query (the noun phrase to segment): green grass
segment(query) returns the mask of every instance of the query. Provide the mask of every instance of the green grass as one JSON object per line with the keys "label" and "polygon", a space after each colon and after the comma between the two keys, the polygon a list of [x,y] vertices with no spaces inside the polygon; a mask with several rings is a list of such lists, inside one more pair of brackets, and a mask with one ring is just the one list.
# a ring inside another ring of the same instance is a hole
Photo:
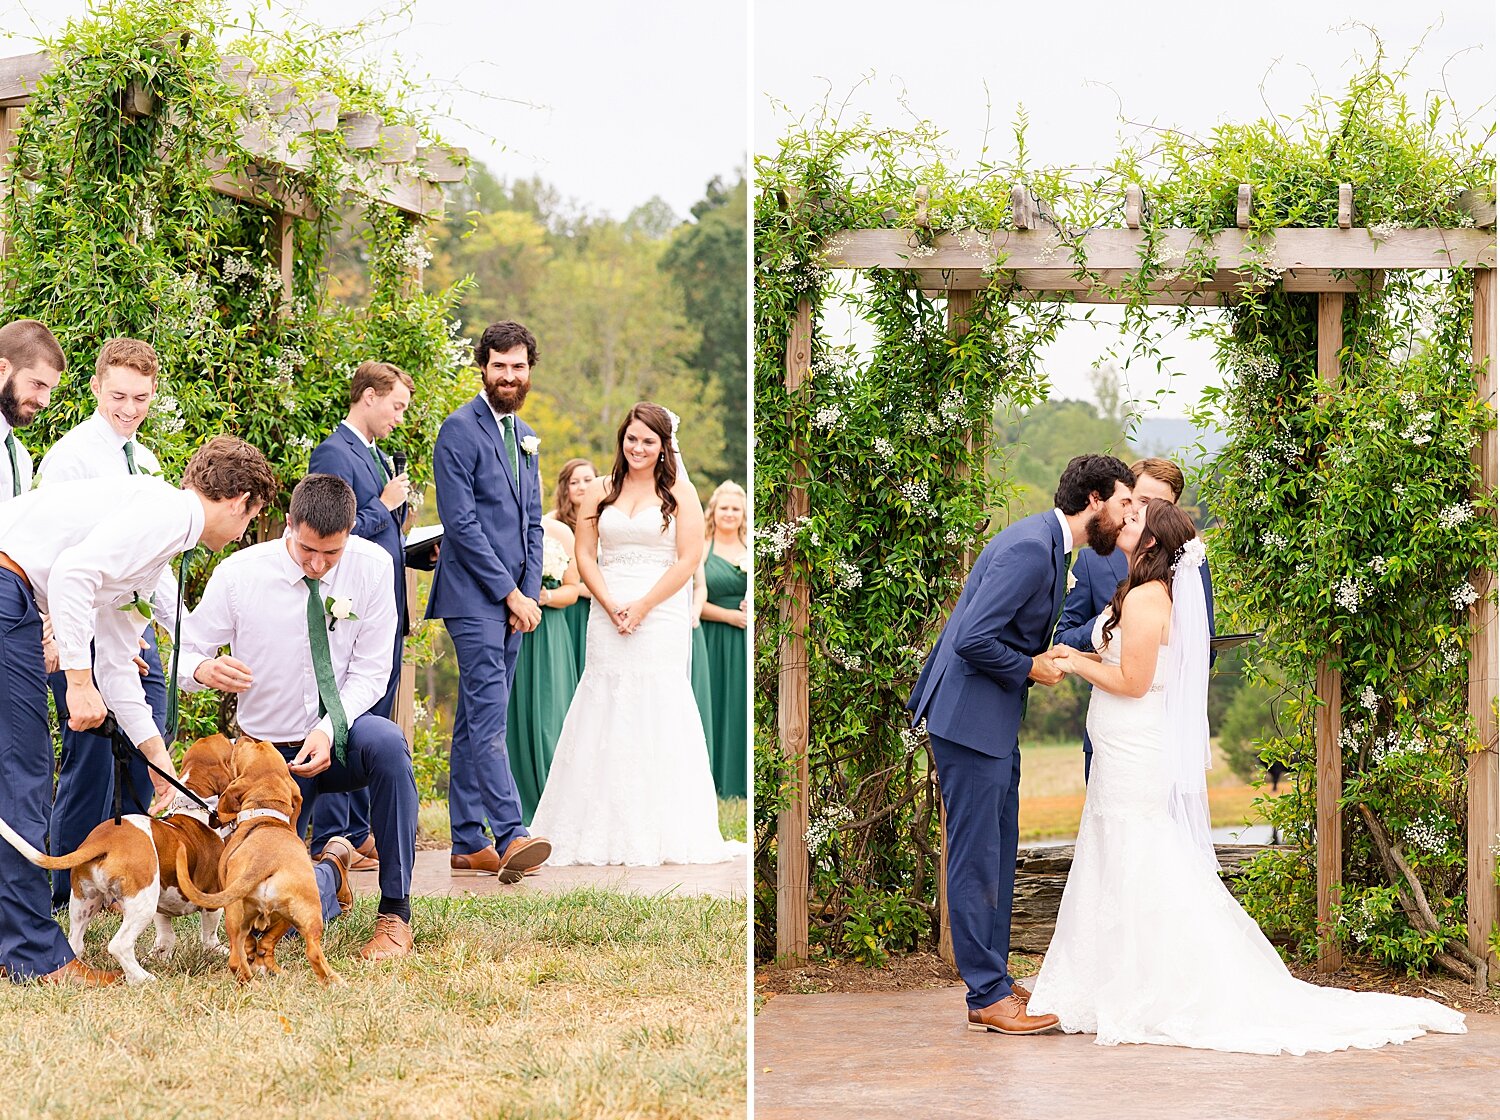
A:
{"label": "green grass", "polygon": [[[384,1118],[505,1117],[743,1117],[746,1097],[745,904],[703,897],[643,897],[586,889],[565,894],[413,899],[417,955],[375,966],[356,957],[374,924],[373,900],[330,925],[324,947],[345,984],[325,989],[317,983],[295,938],[282,942],[283,975],[237,985],[221,959],[197,947],[195,918],[178,920],[179,950],[171,961],[142,963],[160,979],[153,985],[86,990],[0,984],[6,1063],[4,1116],[84,1118],[376,1116]],[[84,959],[98,967],[116,967],[103,948],[117,921],[96,920]]]}
{"label": "green grass", "polygon": [[[448,844],[450,838],[450,831],[447,801],[425,801],[419,809],[418,838],[422,842]],[[719,800],[719,826],[724,839],[745,841],[747,837],[747,803],[745,799]]]}

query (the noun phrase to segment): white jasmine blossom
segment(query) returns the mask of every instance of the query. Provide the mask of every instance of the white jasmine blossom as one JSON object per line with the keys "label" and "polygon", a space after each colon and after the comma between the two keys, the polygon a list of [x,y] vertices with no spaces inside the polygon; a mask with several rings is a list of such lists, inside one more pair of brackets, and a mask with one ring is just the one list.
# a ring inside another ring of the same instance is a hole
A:
{"label": "white jasmine blossom", "polygon": [[830,431],[838,424],[842,417],[842,410],[834,405],[827,405],[819,409],[812,418],[812,426],[818,430]]}
{"label": "white jasmine blossom", "polygon": [[1430,853],[1440,853],[1446,848],[1448,840],[1448,831],[1445,822],[1439,818],[1420,818],[1405,830],[1403,836],[1407,843]]}
{"label": "white jasmine blossom", "polygon": [[835,585],[839,590],[851,591],[859,588],[863,582],[863,577],[858,567],[850,561],[843,559],[836,559],[831,563],[835,573],[834,580]]}
{"label": "white jasmine blossom", "polygon": [[929,487],[927,482],[923,480],[912,480],[898,486],[898,491],[908,503],[915,506],[926,502],[929,497]]}
{"label": "white jasmine blossom", "polygon": [[1359,704],[1370,712],[1374,712],[1377,708],[1379,703],[1379,699],[1372,686],[1367,685],[1360,691]]}
{"label": "white jasmine blossom", "polygon": [[1450,530],[1467,523],[1472,517],[1474,512],[1472,504],[1467,500],[1457,502],[1442,511],[1439,518],[1440,527]]}
{"label": "white jasmine blossom", "polygon": [[1451,592],[1450,600],[1455,610],[1465,610],[1478,599],[1478,594],[1474,587],[1465,581]]}
{"label": "white jasmine blossom", "polygon": [[1278,531],[1268,531],[1262,535],[1262,544],[1266,549],[1277,552],[1284,551],[1289,545],[1288,538]]}
{"label": "white jasmine blossom", "polygon": [[1344,610],[1351,614],[1357,611],[1362,600],[1366,596],[1367,588],[1363,580],[1358,577],[1344,577],[1337,583],[1334,598],[1336,603]]}
{"label": "white jasmine blossom", "polygon": [[[756,552],[763,557],[778,559],[792,546],[808,519],[808,515],[804,515],[793,522],[770,522],[751,531]],[[815,547],[818,543],[814,533],[811,542]]]}
{"label": "white jasmine blossom", "polygon": [[939,408],[939,417],[945,425],[955,425],[963,420],[965,403],[964,398],[960,390],[953,388],[946,394]]}
{"label": "white jasmine blossom", "polygon": [[884,436],[877,436],[873,442],[873,446],[875,453],[883,458],[889,459],[895,455],[895,448],[892,442]]}
{"label": "white jasmine blossom", "polygon": [[926,721],[922,719],[915,728],[903,727],[900,732],[900,736],[908,754],[913,754],[922,749],[928,736]]}
{"label": "white jasmine blossom", "polygon": [[815,860],[821,857],[828,842],[840,826],[853,821],[853,814],[847,806],[839,805],[811,819],[803,837],[811,855]]}
{"label": "white jasmine blossom", "polygon": [[1375,556],[1369,563],[1369,567],[1378,575],[1384,576],[1388,568],[1388,562],[1384,556]]}

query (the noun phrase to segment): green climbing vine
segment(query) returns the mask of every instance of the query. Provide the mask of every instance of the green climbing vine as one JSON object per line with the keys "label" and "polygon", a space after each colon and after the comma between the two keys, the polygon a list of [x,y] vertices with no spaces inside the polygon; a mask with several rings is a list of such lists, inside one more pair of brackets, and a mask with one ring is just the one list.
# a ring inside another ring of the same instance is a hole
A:
{"label": "green climbing vine", "polygon": [[[1466,271],[1391,272],[1345,300],[1341,377],[1335,392],[1316,373],[1316,294],[1285,293],[1268,254],[1221,313],[1149,307],[1151,285],[1208,279],[1218,266],[1206,249],[1172,261],[1162,233],[1180,227],[1206,234],[1235,225],[1237,184],[1252,183],[1251,243],[1284,228],[1336,226],[1339,183],[1353,183],[1357,225],[1377,240],[1400,228],[1470,226],[1457,192],[1493,183],[1493,130],[1475,137],[1446,98],[1430,93],[1414,104],[1378,54],[1339,96],[1317,99],[1300,114],[1218,127],[1208,136],[1145,130],[1098,173],[1028,167],[1024,113],[1017,117],[1014,154],[960,173],[931,125],[885,130],[867,120],[799,122],[757,165],[755,371],[757,530],[757,955],[774,953],[775,825],[793,773],[780,751],[776,709],[782,605],[795,576],[809,580],[811,939],[817,952],[872,961],[928,943],[935,932],[938,817],[925,743],[907,727],[902,703],[965,572],[965,552],[987,536],[984,509],[1004,505],[1005,479],[983,477],[982,455],[998,404],[1027,405],[1047,392],[1033,355],[1063,324],[1066,304],[1012,301],[1000,282],[977,295],[966,334],[950,339],[943,303],[879,272],[852,286],[820,268],[821,251],[844,229],[910,229],[912,268],[919,268],[936,234],[950,234],[1003,282],[989,231],[1015,228],[1009,188],[1020,182],[1057,216],[1048,251],[1125,305],[1120,337],[1131,358],[1171,364],[1161,348],[1164,333],[1183,326],[1214,339],[1224,384],[1206,394],[1197,420],[1222,429],[1229,442],[1198,483],[1215,523],[1208,535],[1222,625],[1264,629],[1256,663],[1288,696],[1284,725],[1261,751],[1292,768],[1294,792],[1261,802],[1288,846],[1257,857],[1238,886],[1252,915],[1304,955],[1314,947],[1313,729],[1316,666],[1325,661],[1343,673],[1345,884],[1336,933],[1347,947],[1397,967],[1465,969],[1466,759],[1476,745],[1466,694],[1469,608],[1496,553],[1495,494],[1479,492],[1473,451],[1495,414],[1475,397],[1470,345],[1472,279]],[[875,334],[868,354],[841,348],[815,328],[811,379],[795,394],[785,388],[785,349],[800,298],[811,299],[814,321],[839,301],[852,302]],[[1123,278],[1088,273],[1082,234],[1123,225],[1124,187],[1144,186],[1140,266]],[[776,521],[799,477],[807,478],[810,515],[798,524]]]}

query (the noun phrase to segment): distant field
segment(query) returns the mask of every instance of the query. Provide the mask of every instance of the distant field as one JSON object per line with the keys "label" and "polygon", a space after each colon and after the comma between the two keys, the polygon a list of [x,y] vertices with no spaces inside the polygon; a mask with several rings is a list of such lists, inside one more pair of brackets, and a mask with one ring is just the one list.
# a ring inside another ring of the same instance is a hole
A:
{"label": "distant field", "polygon": [[[1065,743],[1042,743],[1022,746],[1022,766],[1020,816],[1020,838],[1023,842],[1048,839],[1070,838],[1075,835],[1083,806],[1085,789],[1081,743],[1069,741]],[[1240,780],[1222,759],[1215,744],[1215,764],[1208,774],[1210,811],[1213,827],[1239,826],[1249,823],[1265,823],[1252,810],[1252,802],[1258,791]]]}

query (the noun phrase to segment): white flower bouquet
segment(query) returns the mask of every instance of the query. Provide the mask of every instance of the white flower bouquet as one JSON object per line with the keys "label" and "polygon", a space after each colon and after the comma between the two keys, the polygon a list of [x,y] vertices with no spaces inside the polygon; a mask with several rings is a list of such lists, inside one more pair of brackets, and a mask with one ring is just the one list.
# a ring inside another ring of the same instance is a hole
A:
{"label": "white flower bouquet", "polygon": [[542,584],[544,588],[553,589],[561,586],[570,562],[565,549],[559,542],[549,537],[544,540],[542,571],[543,575]]}

